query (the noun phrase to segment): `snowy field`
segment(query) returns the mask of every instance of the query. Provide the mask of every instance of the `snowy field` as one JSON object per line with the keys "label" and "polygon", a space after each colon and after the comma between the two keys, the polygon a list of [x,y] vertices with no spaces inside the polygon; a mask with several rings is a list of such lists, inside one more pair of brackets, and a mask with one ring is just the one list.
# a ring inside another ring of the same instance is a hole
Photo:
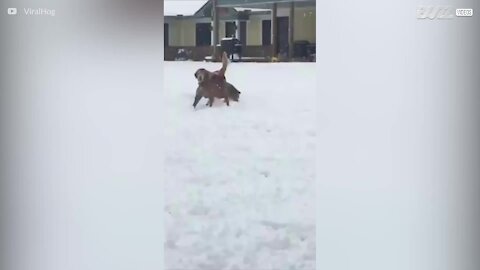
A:
{"label": "snowy field", "polygon": [[166,268],[170,270],[224,269],[257,270],[277,269],[281,270],[302,269],[315,269],[315,166],[315,65],[308,63],[234,63],[229,65],[226,75],[228,80],[242,92],[239,103],[232,102],[229,108],[220,100],[216,100],[212,108],[206,107],[206,99],[201,100],[195,111],[192,106],[196,87],[196,81],[193,74],[197,68],[204,67],[213,71],[219,68],[219,63],[179,62],[165,62],[165,77],[166,146],[166,154],[165,253]]}

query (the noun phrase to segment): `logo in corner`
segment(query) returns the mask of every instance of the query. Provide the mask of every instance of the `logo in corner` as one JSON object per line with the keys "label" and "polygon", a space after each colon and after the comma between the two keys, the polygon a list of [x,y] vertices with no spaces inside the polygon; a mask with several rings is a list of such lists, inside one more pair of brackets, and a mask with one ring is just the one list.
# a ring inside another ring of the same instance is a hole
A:
{"label": "logo in corner", "polygon": [[17,15],[17,9],[15,8],[8,8],[7,11],[8,15]]}
{"label": "logo in corner", "polygon": [[416,13],[417,15],[417,19],[428,19],[432,20],[437,19],[453,19],[455,15],[455,9],[449,6],[419,6]]}

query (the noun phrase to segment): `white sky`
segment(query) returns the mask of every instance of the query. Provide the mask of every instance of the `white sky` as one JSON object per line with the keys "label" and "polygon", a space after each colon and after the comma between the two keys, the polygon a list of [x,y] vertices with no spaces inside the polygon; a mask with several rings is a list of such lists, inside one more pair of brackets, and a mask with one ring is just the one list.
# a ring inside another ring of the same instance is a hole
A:
{"label": "white sky", "polygon": [[[187,16],[192,15],[200,9],[208,0],[164,0],[164,16],[171,16],[182,15]],[[265,9],[240,8],[236,8],[237,11],[248,9],[254,11],[260,11]]]}
{"label": "white sky", "polygon": [[171,16],[182,15],[187,16],[192,15],[202,7],[207,1],[208,0],[165,0],[164,3],[164,15],[167,16]]}

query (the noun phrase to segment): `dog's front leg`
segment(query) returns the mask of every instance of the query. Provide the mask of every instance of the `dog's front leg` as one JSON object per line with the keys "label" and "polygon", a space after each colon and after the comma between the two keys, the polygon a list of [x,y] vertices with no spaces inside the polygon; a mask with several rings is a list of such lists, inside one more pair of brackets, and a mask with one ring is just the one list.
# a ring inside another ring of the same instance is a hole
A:
{"label": "dog's front leg", "polygon": [[199,85],[196,90],[196,94],[194,100],[193,107],[195,108],[198,103],[203,96],[203,88]]}
{"label": "dog's front leg", "polygon": [[226,95],[224,101],[225,99],[225,101],[228,107],[229,105],[229,99],[228,95]]}
{"label": "dog's front leg", "polygon": [[195,108],[198,103],[202,97],[202,95],[196,95],[194,100],[193,107]]}

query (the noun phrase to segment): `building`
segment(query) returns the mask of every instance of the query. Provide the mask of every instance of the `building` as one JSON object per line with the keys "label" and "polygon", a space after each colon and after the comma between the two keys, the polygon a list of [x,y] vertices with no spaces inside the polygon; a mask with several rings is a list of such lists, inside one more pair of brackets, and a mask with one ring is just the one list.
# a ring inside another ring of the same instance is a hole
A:
{"label": "building", "polygon": [[[207,57],[213,55],[215,51],[213,44],[218,44],[220,39],[224,37],[236,37],[243,43],[243,56],[270,61],[272,57],[282,57],[286,59],[290,59],[296,56],[294,44],[303,41],[310,44],[310,48],[314,48],[316,42],[315,15],[315,0],[209,0],[207,1],[165,1],[165,20],[164,24],[165,60],[174,60],[179,48],[187,50],[193,60],[203,60]],[[217,33],[218,38],[214,39]]]}

